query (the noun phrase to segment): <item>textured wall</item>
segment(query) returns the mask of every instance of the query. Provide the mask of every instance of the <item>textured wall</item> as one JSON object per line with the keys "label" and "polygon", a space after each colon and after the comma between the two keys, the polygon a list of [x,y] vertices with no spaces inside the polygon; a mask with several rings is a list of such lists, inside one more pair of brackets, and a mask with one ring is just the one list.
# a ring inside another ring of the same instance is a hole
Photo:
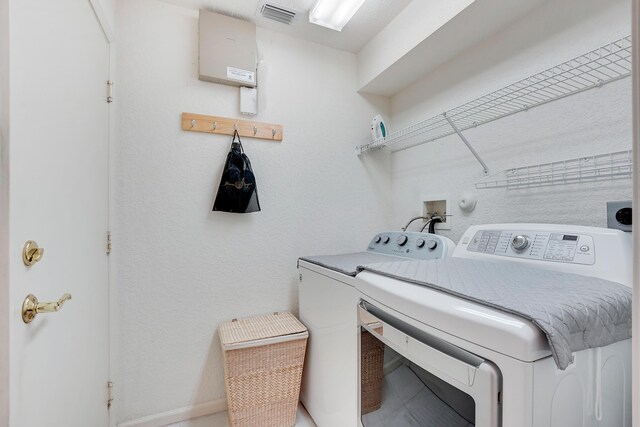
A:
{"label": "textured wall", "polygon": [[301,255],[362,249],[372,234],[388,226],[387,215],[389,161],[385,156],[367,156],[363,161],[356,156],[354,146],[369,133],[367,126],[376,111],[387,113],[388,101],[365,99],[356,93],[356,57],[350,54],[258,29],[258,45],[262,63],[259,70],[260,112],[256,120],[284,124],[284,143],[245,139],[244,146],[254,165],[263,212],[244,215],[210,212],[230,137],[180,131],[180,112],[238,117],[238,88],[197,81],[197,12],[152,0],[123,0],[118,3],[117,89],[118,129],[115,159],[114,277],[118,296],[115,311],[117,422],[224,397],[221,356],[216,327],[223,319],[297,308],[296,258]]}
{"label": "textured wall", "polygon": [[[525,221],[605,225],[605,201],[630,199],[630,181],[518,191],[494,190],[476,191],[472,183],[483,177],[479,165],[455,136],[389,156],[374,152],[357,159],[352,148],[367,134],[366,125],[376,110],[391,117],[395,129],[449,108],[628,33],[628,2],[596,0],[551,2],[508,29],[449,62],[392,99],[390,116],[384,101],[356,95],[356,57],[258,28],[260,96],[260,113],[255,120],[284,124],[286,140],[281,144],[247,139],[244,145],[255,166],[263,212],[241,216],[210,211],[230,138],[180,131],[181,111],[238,117],[238,89],[197,81],[197,12],[152,0],[118,1],[117,89],[118,131],[115,149],[114,269],[117,299],[115,331],[118,422],[224,397],[220,350],[215,329],[220,321],[234,317],[297,307],[295,259],[302,254],[358,250],[371,234],[383,228],[399,228],[411,215],[419,213],[422,195],[449,193],[455,203],[458,194],[469,191],[478,194],[478,208],[471,214],[464,214],[454,207],[452,238],[457,239],[470,224]],[[471,130],[466,134],[494,172],[511,167],[630,148],[630,80],[625,80]]]}
{"label": "textured wall", "polygon": [[393,65],[436,31],[476,0],[450,0],[446,2],[435,0],[422,0],[412,2],[404,9],[382,30],[367,43],[358,54],[358,87],[364,87],[388,68]]}
{"label": "textured wall", "polygon": [[[560,2],[550,2],[503,32],[464,53],[392,98],[392,130],[429,117],[628,34],[630,30],[630,5],[628,1],[590,0],[564,0]],[[522,190],[476,190],[473,183],[484,177],[481,167],[456,135],[392,155],[393,227],[400,227],[411,215],[421,213],[422,195],[449,193],[453,203],[452,231],[442,231],[456,242],[469,225],[503,222],[532,222],[576,224],[606,227],[606,201],[631,199],[631,180],[626,180]],[[604,86],[466,131],[469,140],[488,165],[491,173],[514,167],[629,149],[631,145],[631,78]],[[468,215],[458,209],[457,202],[461,193],[476,193],[478,200],[477,209]]]}

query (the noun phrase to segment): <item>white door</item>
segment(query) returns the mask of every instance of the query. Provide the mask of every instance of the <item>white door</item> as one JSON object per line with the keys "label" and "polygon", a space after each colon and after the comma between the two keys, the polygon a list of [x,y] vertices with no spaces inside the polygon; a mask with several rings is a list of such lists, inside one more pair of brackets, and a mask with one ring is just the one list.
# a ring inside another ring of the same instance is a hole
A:
{"label": "white door", "polygon": [[[10,296],[12,309],[10,323],[10,427],[104,427],[108,426],[107,385],[109,370],[108,305],[108,257],[106,253],[106,235],[108,228],[108,105],[106,101],[106,84],[109,74],[109,47],[89,0],[12,0],[11,5],[10,29]],[[38,314],[31,323],[25,324],[21,316],[23,299],[31,293],[42,302],[57,301],[65,292],[72,295],[59,312]],[[26,240],[35,240],[45,251],[41,261],[30,267],[24,265],[21,252]]]}

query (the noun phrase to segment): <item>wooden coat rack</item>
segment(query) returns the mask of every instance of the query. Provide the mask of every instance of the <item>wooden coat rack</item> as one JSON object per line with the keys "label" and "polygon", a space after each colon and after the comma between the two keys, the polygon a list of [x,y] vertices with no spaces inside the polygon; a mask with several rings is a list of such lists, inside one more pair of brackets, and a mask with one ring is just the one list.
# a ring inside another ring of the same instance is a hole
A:
{"label": "wooden coat rack", "polygon": [[204,115],[182,112],[182,130],[187,131],[199,132],[228,135],[232,136],[236,129],[241,137],[245,137],[270,140],[280,142],[283,138],[283,125],[256,122],[223,117]]}

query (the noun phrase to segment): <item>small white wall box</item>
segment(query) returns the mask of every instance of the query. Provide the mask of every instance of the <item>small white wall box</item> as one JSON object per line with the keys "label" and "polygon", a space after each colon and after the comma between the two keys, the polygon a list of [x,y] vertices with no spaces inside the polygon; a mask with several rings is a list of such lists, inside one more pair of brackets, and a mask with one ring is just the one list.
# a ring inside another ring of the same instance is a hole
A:
{"label": "small white wall box", "polygon": [[256,27],[253,23],[233,18],[202,9],[199,13],[199,80],[220,83],[235,86],[256,87],[256,80],[257,47],[256,40]]}
{"label": "small white wall box", "polygon": [[444,216],[450,214],[451,204],[450,199],[451,201],[450,195],[446,194],[437,194],[435,195],[422,195],[422,212],[423,216],[430,216],[434,213],[437,213],[443,216],[443,222],[435,225],[435,229],[440,230],[451,230],[451,216]]}
{"label": "small white wall box", "polygon": [[258,111],[257,100],[257,88],[240,87],[240,110],[242,114],[247,115],[256,115]]}

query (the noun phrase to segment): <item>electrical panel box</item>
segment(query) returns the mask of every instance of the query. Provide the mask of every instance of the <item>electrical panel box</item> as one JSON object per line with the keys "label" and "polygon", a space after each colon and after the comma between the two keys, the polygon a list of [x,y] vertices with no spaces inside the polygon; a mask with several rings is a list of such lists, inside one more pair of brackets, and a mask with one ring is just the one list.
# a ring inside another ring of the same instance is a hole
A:
{"label": "electrical panel box", "polygon": [[199,15],[199,80],[220,83],[235,86],[256,87],[256,80],[257,47],[256,40],[256,26],[252,23],[201,9]]}

